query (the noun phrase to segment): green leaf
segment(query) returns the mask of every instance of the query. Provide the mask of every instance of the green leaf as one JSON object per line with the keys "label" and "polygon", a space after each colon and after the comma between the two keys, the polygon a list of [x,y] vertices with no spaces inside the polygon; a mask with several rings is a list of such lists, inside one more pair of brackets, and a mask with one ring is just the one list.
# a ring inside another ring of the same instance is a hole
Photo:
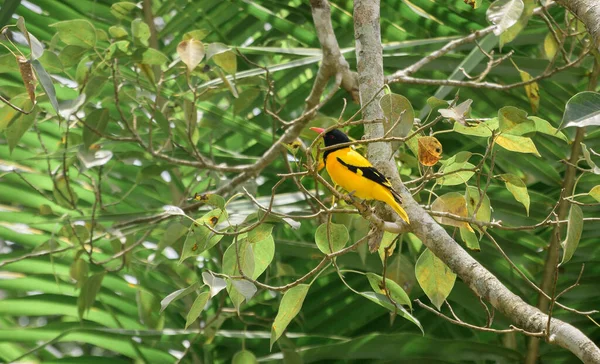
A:
{"label": "green leaf", "polygon": [[151,48],[147,48],[143,49],[138,49],[133,55],[134,60],[143,64],[150,65],[157,65],[159,66],[169,62],[169,58],[161,52],[155,49]]}
{"label": "green leaf", "polygon": [[381,97],[379,104],[385,116],[384,128],[387,133],[393,126],[395,126],[390,135],[397,137],[404,137],[409,134],[413,126],[415,116],[413,108],[410,102],[405,96],[392,93],[391,94],[387,94]]}
{"label": "green leaf", "polygon": [[508,134],[502,134],[497,137],[495,141],[498,145],[510,151],[522,153],[529,153],[541,157],[536,147],[531,138]]}
{"label": "green leaf", "polygon": [[132,2],[118,2],[116,3],[111,5],[111,12],[116,18],[121,19],[127,19],[131,17],[130,13],[131,14],[133,10],[137,8],[136,4]]}
{"label": "green leaf", "polygon": [[593,187],[588,194],[592,197],[597,201],[600,202],[600,185],[596,185],[598,186]]}
{"label": "green leaf", "polygon": [[563,257],[560,266],[568,262],[572,257],[580,241],[583,230],[583,213],[581,209],[578,205],[572,204],[569,212],[566,239],[560,244],[563,248]]}
{"label": "green leaf", "polygon": [[[386,278],[385,284],[390,296],[395,302],[395,303],[409,306],[412,311],[412,304],[410,299],[408,295],[403,288],[399,286],[396,282],[388,278]],[[383,295],[387,297],[385,292],[383,288],[383,280],[382,276],[369,272],[366,276],[374,292]]]}
{"label": "green leaf", "polygon": [[502,174],[499,176],[505,183],[507,188],[517,201],[521,203],[526,209],[527,216],[529,216],[530,198],[525,184],[520,178],[515,175],[511,174]]}
{"label": "green leaf", "polygon": [[495,36],[499,36],[509,28],[513,26],[519,19],[524,10],[524,5],[523,0],[497,0],[491,4],[486,13],[487,18],[492,24],[496,25],[494,32]]}
{"label": "green leaf", "polygon": [[149,40],[151,35],[149,26],[141,19],[134,19],[131,24],[131,32],[135,43],[147,47],[149,46]]}
{"label": "green leaf", "polygon": [[493,130],[498,130],[499,126],[499,122],[498,118],[493,118],[493,119],[478,123],[473,126],[465,126],[459,123],[454,123],[453,130],[461,134],[474,136],[481,137],[491,137]]}
{"label": "green leaf", "polygon": [[108,31],[111,36],[112,37],[117,39],[127,37],[128,35],[128,33],[126,29],[120,26],[111,26]]}
{"label": "green leaf", "polygon": [[223,237],[223,235],[213,233],[205,224],[210,226],[213,228],[218,224],[227,220],[228,215],[226,211],[220,209],[216,209],[209,212],[196,221],[193,226],[189,230],[188,235],[184,244],[179,263],[180,264],[188,258],[194,256],[196,256],[216,245]]}
{"label": "green leaf", "polygon": [[454,156],[445,161],[439,171],[441,173],[448,174],[437,179],[438,184],[446,186],[451,186],[466,183],[476,172],[467,170],[454,173],[450,173],[452,172],[464,169],[475,169],[474,165],[468,162],[469,159],[473,153],[463,151],[458,153]]}
{"label": "green leaf", "polygon": [[187,329],[200,315],[207,303],[210,297],[210,292],[202,292],[198,296],[193,303],[191,308],[187,315],[186,320],[185,329]]}
{"label": "green leaf", "polygon": [[266,239],[267,239],[272,236],[272,231],[274,226],[271,224],[261,224],[254,229],[249,232],[248,235],[248,242],[252,243],[256,243],[261,242]]}
{"label": "green leaf", "polygon": [[211,298],[215,296],[222,290],[226,288],[227,282],[223,279],[215,276],[210,272],[203,272],[202,275],[203,282],[210,288],[210,296]]}
{"label": "green leaf", "polygon": [[204,39],[210,32],[209,30],[203,29],[197,29],[188,32],[183,35],[183,40],[195,39],[200,41]]}
{"label": "green leaf", "polygon": [[95,47],[96,43],[96,30],[93,25],[89,21],[82,19],[77,19],[75,20],[61,21],[48,26],[55,28],[59,38],[66,44],[81,47],[86,49]]}
{"label": "green leaf", "polygon": [[84,283],[77,301],[78,309],[78,313],[81,320],[84,315],[85,311],[89,310],[93,305],[95,301],[97,295],[100,290],[106,272],[100,272],[102,273],[97,273],[89,277]]}
{"label": "green leaf", "polygon": [[[5,104],[0,110],[0,132],[4,131],[9,125],[22,116],[22,113],[12,108]],[[26,94],[20,94],[10,99],[11,103],[16,106],[27,111],[31,109],[32,103]]]}
{"label": "green leaf", "polygon": [[[480,193],[484,191],[477,190],[479,189],[474,186],[467,186],[465,196],[467,206],[468,216],[472,216],[481,199]],[[491,210],[490,201],[487,194],[483,193],[483,200],[480,205],[475,218],[476,220],[484,222],[491,222]]]}
{"label": "green leaf", "polygon": [[168,295],[160,302],[161,306],[159,313],[162,313],[171,303],[176,301],[186,296],[190,293],[196,290],[199,286],[198,282],[197,282],[185,288],[177,290]]}
{"label": "green leaf", "polygon": [[514,40],[521,32],[527,25],[535,7],[535,0],[523,0],[524,5],[524,9],[516,23],[505,31],[500,35],[500,50],[506,44]]}
{"label": "green leaf", "polygon": [[[25,133],[34,123],[37,116],[38,109],[35,107],[30,114],[20,114],[20,115],[6,130],[6,136],[9,147],[11,153],[17,145],[20,140]],[[30,102],[25,105],[26,110],[29,110],[31,104]],[[4,106],[7,108],[9,106]]]}
{"label": "green leaf", "polygon": [[547,60],[553,60],[556,54],[559,50],[560,45],[559,45],[551,32],[548,32],[544,40],[544,54]]}
{"label": "green leaf", "polygon": [[238,98],[233,101],[233,105],[234,113],[239,115],[254,103],[258,98],[261,94],[260,90],[256,88],[249,88],[240,93]]}
{"label": "green leaf", "polygon": [[[240,275],[240,264],[241,270],[246,276],[254,278],[256,274],[260,275],[266,268],[264,259],[256,260],[254,250],[259,245],[255,244],[250,244],[245,237],[240,239],[238,236],[237,247],[235,242],[230,245],[223,255],[223,260],[222,269],[223,273],[229,276],[235,276]],[[227,285],[227,290],[234,305],[238,311],[246,296],[238,291],[231,280]],[[264,251],[267,250],[259,247],[260,255],[264,258]],[[260,264],[259,269],[256,269],[256,263]],[[272,238],[264,240],[269,243]],[[240,263],[238,266],[238,258]]]}
{"label": "green leaf", "polygon": [[69,208],[73,208],[71,202],[76,203],[78,199],[78,195],[73,190],[70,183],[68,184],[63,176],[58,176],[55,180],[55,185],[53,191],[53,195],[56,203],[64,207]]}
{"label": "green leaf", "polygon": [[232,75],[237,72],[237,59],[236,54],[232,51],[225,51],[227,52],[218,53],[213,55],[212,60],[222,69],[227,73]]}
{"label": "green leaf", "polygon": [[88,263],[84,259],[78,258],[71,265],[69,271],[69,276],[77,282],[76,287],[81,288],[87,279],[89,271],[89,267]]}
{"label": "green leaf", "polygon": [[194,200],[203,202],[208,205],[218,208],[218,209],[225,210],[225,199],[222,197],[218,195],[213,194],[209,194],[201,195],[197,194],[194,196]]}
{"label": "green leaf", "polygon": [[582,153],[585,159],[588,164],[592,169],[592,173],[597,174],[595,175],[600,175],[600,167],[597,166],[591,158],[590,152],[588,150],[585,144],[581,142]]}
{"label": "green leaf", "polygon": [[233,356],[231,364],[258,364],[258,360],[257,359],[253,353],[247,350],[243,350],[238,352]]}
{"label": "green leaf", "polygon": [[456,279],[456,274],[450,270],[447,266],[427,248],[418,259],[415,268],[416,277],[421,287],[432,303],[440,310],[442,305],[452,290]]}
{"label": "green leaf", "polygon": [[68,68],[73,66],[79,62],[88,52],[88,48],[72,45],[68,45],[61,50],[58,57],[63,66]]}
{"label": "green leaf", "polygon": [[300,284],[286,291],[281,301],[277,315],[272,326],[270,344],[271,350],[273,345],[282,334],[290,323],[299,312],[308,292],[310,285],[304,284]]}
{"label": "green leaf", "polygon": [[472,250],[479,252],[481,250],[480,246],[479,241],[476,234],[468,229],[464,227],[460,227],[459,229],[461,238],[467,247]]}
{"label": "green leaf", "polygon": [[596,126],[600,126],[600,93],[595,92],[585,91],[577,94],[570,99],[567,102],[561,124],[561,128],[572,127],[582,127],[595,125]]}
{"label": "green leaf", "polygon": [[203,59],[205,55],[205,49],[204,45],[201,41],[194,39],[190,39],[182,41],[178,44],[177,49],[177,53],[181,59],[181,60],[187,67],[189,72],[193,71],[200,63]]}
{"label": "green leaf", "polygon": [[230,50],[230,48],[226,45],[222,43],[209,43],[207,47],[206,56],[207,60],[210,60],[214,55],[226,52]]}
{"label": "green leaf", "polygon": [[129,49],[130,42],[125,40],[121,40],[123,41],[118,41],[113,43],[107,48],[106,52],[106,56],[108,59],[119,58],[127,56]]}
{"label": "green leaf", "polygon": [[569,140],[565,134],[552,126],[549,122],[545,120],[538,117],[533,116],[529,116],[529,119],[534,121],[535,125],[535,130],[540,133],[555,137],[560,139],[568,143],[569,143]]}
{"label": "green leaf", "polygon": [[[97,132],[104,133],[109,121],[109,111],[106,107],[101,109],[96,109],[89,113],[85,118],[86,124],[95,129]],[[93,144],[101,138],[97,133],[84,125],[82,135],[84,144],[87,149]]]}
{"label": "green leaf", "polygon": [[498,112],[499,130],[502,134],[521,135],[536,131],[534,121],[527,118],[527,112],[512,106],[507,106],[502,108]]}
{"label": "green leaf", "polygon": [[332,223],[331,224],[323,223],[317,229],[315,235],[315,239],[317,246],[323,253],[328,254],[339,251],[345,246],[349,239],[349,234],[345,225]]}
{"label": "green leaf", "polygon": [[397,304],[392,304],[388,298],[384,295],[378,293],[372,292],[359,292],[360,295],[377,304],[385,308],[391,312],[397,314],[402,317],[413,323],[424,333],[423,328],[419,321],[403,307]]}

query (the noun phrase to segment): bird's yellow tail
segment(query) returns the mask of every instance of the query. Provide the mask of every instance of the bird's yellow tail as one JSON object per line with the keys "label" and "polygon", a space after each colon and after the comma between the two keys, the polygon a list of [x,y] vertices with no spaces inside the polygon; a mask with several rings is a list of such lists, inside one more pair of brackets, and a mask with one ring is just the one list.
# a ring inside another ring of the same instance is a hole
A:
{"label": "bird's yellow tail", "polygon": [[386,203],[393,208],[396,213],[407,223],[410,224],[409,218],[405,210],[401,207],[400,203],[400,196],[394,191],[390,189],[385,189],[385,191],[381,196],[380,200]]}

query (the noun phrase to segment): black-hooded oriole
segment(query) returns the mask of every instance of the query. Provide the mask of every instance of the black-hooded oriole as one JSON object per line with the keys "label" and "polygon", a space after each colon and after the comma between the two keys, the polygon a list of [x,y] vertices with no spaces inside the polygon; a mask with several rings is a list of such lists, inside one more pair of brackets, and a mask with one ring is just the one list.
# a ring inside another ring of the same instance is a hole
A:
{"label": "black-hooded oriole", "polygon": [[[323,159],[326,168],[331,178],[335,183],[354,195],[359,198],[367,200],[376,200],[381,201],[391,206],[398,215],[405,221],[409,223],[408,215],[400,205],[401,201],[400,195],[394,190],[389,180],[381,173],[363,156],[348,146],[339,146],[341,147],[326,150],[323,155]],[[334,146],[340,144],[350,142],[348,136],[339,130],[335,129],[328,132],[323,135],[324,141],[326,147]],[[325,130],[321,128],[312,127],[310,129],[322,135]]]}

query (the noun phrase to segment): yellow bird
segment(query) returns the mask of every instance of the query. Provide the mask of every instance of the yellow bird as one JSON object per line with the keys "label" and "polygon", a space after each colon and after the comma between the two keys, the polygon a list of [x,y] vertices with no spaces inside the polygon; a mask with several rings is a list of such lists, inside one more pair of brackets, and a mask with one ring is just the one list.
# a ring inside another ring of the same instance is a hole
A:
{"label": "yellow bird", "polygon": [[[390,182],[384,175],[374,168],[370,162],[360,154],[352,149],[348,146],[339,146],[341,147],[331,149],[324,152],[323,159],[326,169],[334,183],[340,186],[355,196],[365,200],[376,200],[381,201],[391,206],[398,215],[406,222],[410,223],[408,215],[400,205],[401,201],[401,197],[393,188]],[[334,129],[324,134],[323,136],[326,147],[334,146],[340,144],[350,142],[349,137],[340,130]],[[310,129],[322,135],[325,130],[321,128],[311,127]]]}

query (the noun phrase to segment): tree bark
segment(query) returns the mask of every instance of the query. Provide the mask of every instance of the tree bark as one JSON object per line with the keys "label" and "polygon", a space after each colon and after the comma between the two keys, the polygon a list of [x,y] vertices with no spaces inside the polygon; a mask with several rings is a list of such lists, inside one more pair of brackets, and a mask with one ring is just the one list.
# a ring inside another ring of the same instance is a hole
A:
{"label": "tree bark", "polygon": [[[401,192],[406,210],[411,220],[410,228],[434,254],[447,264],[477,295],[485,299],[522,329],[532,332],[540,332],[546,329],[548,316],[525,302],[511,291],[453,240],[450,236],[412,197],[400,180],[394,161],[389,159],[393,152],[389,143],[373,143],[368,146],[368,156],[371,162],[389,178],[397,191]],[[362,107],[375,95],[380,92],[384,84],[383,61],[380,34],[379,13],[380,5],[378,0],[354,0],[354,19],[360,98]],[[586,363],[600,363],[600,349],[586,336],[580,330],[567,323],[551,318],[549,341],[571,351]],[[383,118],[377,97],[371,104],[366,106],[363,111],[363,119],[369,121]],[[384,136],[382,123],[364,125],[369,138]]]}
{"label": "tree bark", "polygon": [[591,34],[597,48],[600,46],[600,1],[596,0],[558,0],[557,2],[564,7],[576,15],[585,25],[590,34]]}

